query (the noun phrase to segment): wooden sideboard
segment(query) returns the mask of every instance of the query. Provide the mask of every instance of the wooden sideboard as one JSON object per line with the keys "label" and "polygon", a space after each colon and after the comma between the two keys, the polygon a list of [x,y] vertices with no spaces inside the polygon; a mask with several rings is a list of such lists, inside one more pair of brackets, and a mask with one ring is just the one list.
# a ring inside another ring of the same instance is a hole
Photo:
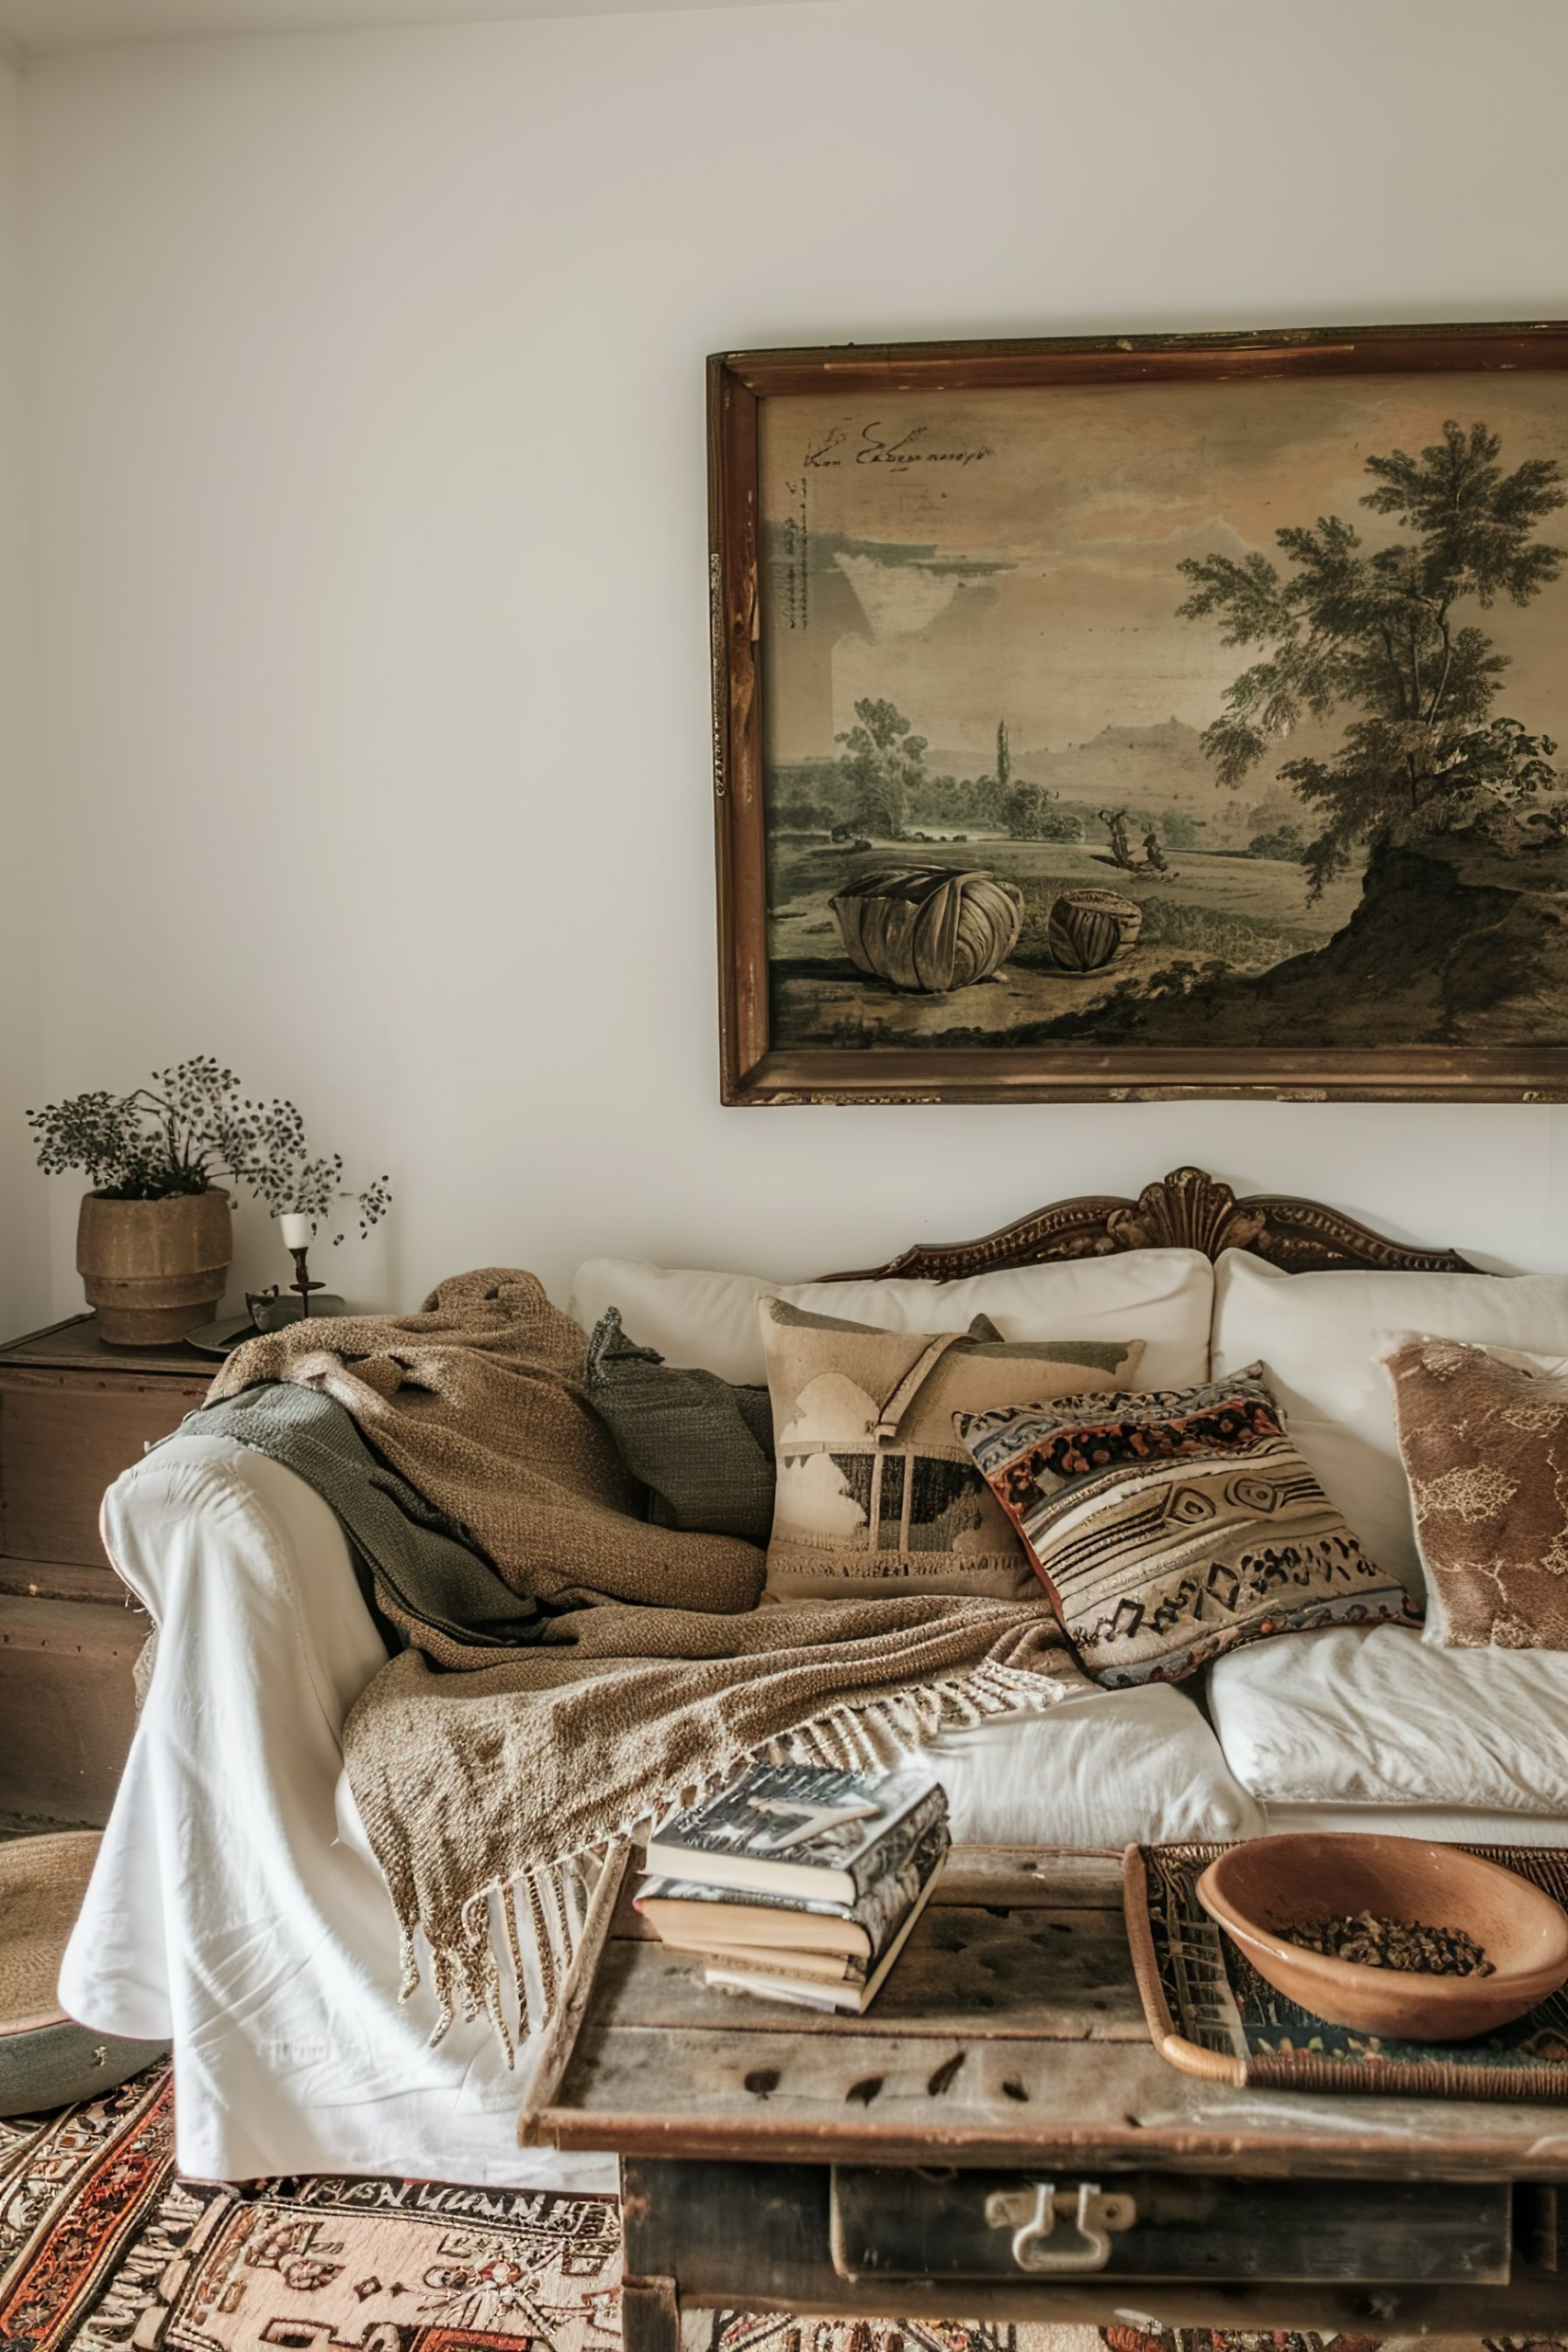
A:
{"label": "wooden sideboard", "polygon": [[215,1369],[214,1360],[183,1345],[156,1350],[118,1349],[101,1341],[95,1317],[82,1316],[0,1346],[0,1716],[8,1733],[0,1766],[0,1815],[14,1823],[100,1825],[107,1817],[134,1724],[132,1664],[150,1627],[108,1565],[97,1533],[98,1506],[107,1486],[201,1402]]}

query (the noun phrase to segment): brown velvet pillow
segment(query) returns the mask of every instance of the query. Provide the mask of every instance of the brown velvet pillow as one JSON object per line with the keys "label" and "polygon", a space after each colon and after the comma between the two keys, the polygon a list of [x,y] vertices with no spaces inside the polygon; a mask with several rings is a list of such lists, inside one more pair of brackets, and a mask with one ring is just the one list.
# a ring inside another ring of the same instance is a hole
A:
{"label": "brown velvet pillow", "polygon": [[1397,1430],[1429,1594],[1426,1638],[1439,1646],[1568,1649],[1568,1380],[1556,1371],[1534,1371],[1480,1346],[1440,1338],[1415,1337],[1401,1342],[1385,1360],[1393,1387]]}

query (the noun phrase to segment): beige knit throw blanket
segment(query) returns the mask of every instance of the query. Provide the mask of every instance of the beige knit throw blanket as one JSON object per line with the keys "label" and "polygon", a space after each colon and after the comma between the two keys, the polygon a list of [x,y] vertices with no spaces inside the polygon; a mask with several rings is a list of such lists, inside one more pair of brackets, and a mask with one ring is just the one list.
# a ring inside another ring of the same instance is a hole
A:
{"label": "beige knit throw blanket", "polygon": [[[350,1713],[343,1737],[350,1783],[400,1922],[405,1999],[419,1983],[416,1937],[427,1942],[441,2035],[456,2012],[487,2011],[505,2041],[547,2020],[582,1934],[592,1889],[605,1859],[649,1822],[722,1786],[750,1757],[771,1753],[856,1770],[889,1765],[942,1730],[1051,1702],[1083,1685],[1046,1603],[931,1598],[758,1609],[764,1555],[742,1542],[653,1527],[632,1514],[633,1492],[582,1386],[585,1336],[526,1272],[488,1269],[441,1283],[418,1315],[295,1324],[239,1349],[213,1384],[213,1399],[266,1380],[314,1384],[351,1411],[366,1440],[429,1499],[464,1522],[511,1587],[548,1605],[537,1645],[498,1656],[423,1624],[382,1587],[377,1599],[414,1644],[378,1673]],[[525,1983],[533,1975],[544,2017],[530,2017]]]}

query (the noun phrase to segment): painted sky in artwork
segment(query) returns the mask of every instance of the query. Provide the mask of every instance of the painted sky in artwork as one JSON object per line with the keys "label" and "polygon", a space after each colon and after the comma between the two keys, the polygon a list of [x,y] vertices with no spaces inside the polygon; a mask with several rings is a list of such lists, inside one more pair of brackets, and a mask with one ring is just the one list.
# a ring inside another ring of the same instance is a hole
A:
{"label": "painted sky in artwork", "polygon": [[[1021,390],[981,394],[770,399],[761,409],[762,513],[770,558],[763,608],[767,763],[830,754],[859,695],[891,697],[936,749],[988,766],[998,717],[1006,717],[1016,752],[1083,741],[1105,726],[1145,726],[1174,717],[1201,729],[1218,715],[1224,688],[1253,655],[1222,645],[1215,625],[1176,619],[1183,557],[1261,550],[1276,559],[1275,531],[1333,513],[1354,523],[1370,547],[1397,535],[1388,520],[1360,509],[1368,455],[1426,447],[1450,417],[1500,432],[1506,468],[1536,455],[1568,462],[1568,377],[1541,373]],[[1530,607],[1462,608],[1514,661],[1495,707],[1568,743],[1568,564]],[[1568,548],[1568,509],[1541,536]]]}

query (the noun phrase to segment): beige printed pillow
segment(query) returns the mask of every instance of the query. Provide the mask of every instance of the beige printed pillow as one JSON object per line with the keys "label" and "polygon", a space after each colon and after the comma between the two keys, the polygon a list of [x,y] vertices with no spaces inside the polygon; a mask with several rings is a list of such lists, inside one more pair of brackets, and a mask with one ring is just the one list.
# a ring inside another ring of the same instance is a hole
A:
{"label": "beige printed pillow", "polygon": [[966,1334],[899,1333],[807,1312],[773,1296],[758,1303],[775,1432],[777,1487],[764,1598],[779,1600],[879,1598],[934,1594],[1037,1598],[1039,1588],[1020,1537],[953,1430],[954,1412],[981,1413],[1090,1390],[1111,1392],[1133,1385],[1143,1353],[1143,1341],[1006,1341]]}

